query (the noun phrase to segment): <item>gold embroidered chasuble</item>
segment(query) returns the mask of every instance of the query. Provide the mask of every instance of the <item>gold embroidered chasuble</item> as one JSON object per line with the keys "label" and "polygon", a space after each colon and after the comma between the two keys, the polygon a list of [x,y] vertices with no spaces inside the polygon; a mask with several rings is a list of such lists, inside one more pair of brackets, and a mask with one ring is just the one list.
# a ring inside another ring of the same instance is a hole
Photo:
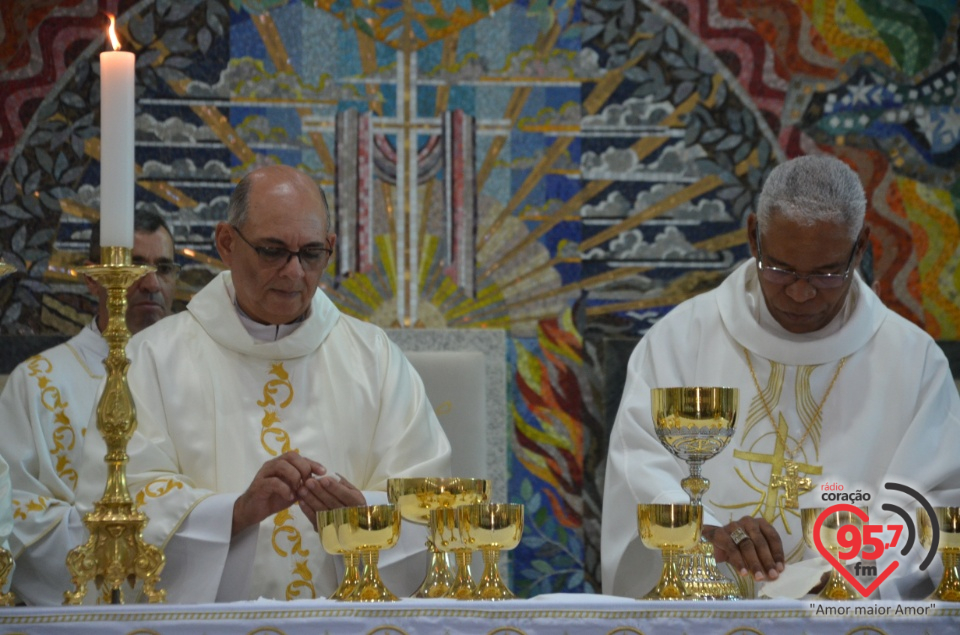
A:
{"label": "gold embroidered chasuble", "polygon": [[[344,315],[319,291],[314,298],[309,317],[292,333],[274,342],[255,342],[243,327],[232,304],[232,285],[228,271],[212,281],[191,301],[186,312],[167,318],[131,341],[133,363],[128,374],[140,424],[129,450],[128,482],[137,501],[150,518],[145,535],[146,541],[164,545],[204,498],[215,493],[242,493],[264,462],[287,451],[296,451],[340,474],[364,491],[384,491],[389,476],[449,475],[449,445],[428,402],[421,381],[402,354],[381,329]],[[261,522],[246,595],[250,598],[296,599],[330,595],[336,585],[333,558],[324,553],[317,535],[303,513],[295,505]],[[222,572],[222,559],[196,574],[210,578],[210,597],[192,596],[184,602],[214,601]],[[84,470],[97,468],[85,455]],[[218,519],[229,530],[231,518]],[[178,580],[164,580],[164,585],[176,585]]]}
{"label": "gold embroidered chasuble", "polygon": [[103,363],[109,348],[92,322],[70,340],[25,360],[11,373],[0,399],[0,419],[3,423],[4,437],[0,450],[10,469],[14,526],[10,540],[12,552],[18,561],[13,589],[20,600],[35,605],[60,605],[63,601],[63,591],[73,587],[64,563],[79,529],[79,516],[73,509],[82,449],[88,424],[96,405],[97,390],[104,373]]}
{"label": "gold embroidered chasuble", "polygon": [[[702,467],[711,484],[704,497],[705,524],[723,525],[744,515],[764,516],[778,530],[790,561],[804,557],[798,510],[786,505],[795,495],[798,506],[829,506],[821,497],[823,484],[842,483],[846,491],[870,491],[878,501],[884,481],[894,480],[960,505],[960,463],[942,458],[941,447],[960,447],[960,401],[944,354],[927,334],[886,308],[857,276],[845,312],[824,332],[803,336],[774,332],[761,325],[763,307],[753,259],[738,267],[718,288],[678,305],[645,335],[631,356],[620,408],[611,434],[604,488],[601,554],[604,592],[639,597],[655,584],[660,567],[660,555],[642,546],[636,532],[636,504],[642,502],[684,502],[690,500],[678,483],[689,472],[686,465],[668,453],[657,440],[650,415],[650,388],[676,386],[735,386],[741,390],[737,427],[730,445]],[[775,422],[771,420],[750,373],[743,347],[749,351],[757,380]],[[815,413],[843,358],[847,359],[818,417]]]}

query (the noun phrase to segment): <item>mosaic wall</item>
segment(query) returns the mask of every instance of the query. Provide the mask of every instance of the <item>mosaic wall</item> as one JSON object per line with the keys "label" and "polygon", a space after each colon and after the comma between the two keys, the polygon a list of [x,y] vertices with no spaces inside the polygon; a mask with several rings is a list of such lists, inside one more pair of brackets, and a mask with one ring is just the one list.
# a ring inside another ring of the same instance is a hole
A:
{"label": "mosaic wall", "polygon": [[928,0],[689,0],[637,1],[357,0],[6,0],[0,8],[0,250],[17,272],[0,281],[0,341],[35,334],[71,334],[88,321],[94,305],[70,268],[81,262],[99,203],[99,63],[107,12],[117,13],[124,46],[137,52],[137,205],[161,210],[174,227],[184,271],[177,296],[181,305],[221,267],[210,238],[235,181],[256,165],[280,162],[301,167],[324,185],[337,212],[338,252],[322,284],[343,311],[388,327],[507,329],[511,452],[510,499],[527,504],[527,530],[514,556],[514,583],[521,594],[599,590],[599,523],[606,435],[619,396],[617,378],[630,345],[675,304],[717,284],[747,252],[744,224],[766,172],[789,156],[830,152],[856,167],[868,191],[874,272],[883,301],[942,341],[959,340],[960,111],[957,46],[960,15],[955,2]]}

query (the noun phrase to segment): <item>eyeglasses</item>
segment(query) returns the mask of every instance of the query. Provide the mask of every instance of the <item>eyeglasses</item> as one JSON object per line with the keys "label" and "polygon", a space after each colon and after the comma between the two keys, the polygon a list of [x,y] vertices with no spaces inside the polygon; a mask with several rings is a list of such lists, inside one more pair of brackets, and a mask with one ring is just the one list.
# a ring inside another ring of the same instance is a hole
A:
{"label": "eyeglasses", "polygon": [[279,267],[286,266],[295,255],[305,271],[317,271],[322,267],[325,254],[329,254],[333,251],[326,247],[307,247],[294,252],[282,247],[266,247],[253,245],[240,231],[237,227],[231,225],[239,237],[256,252],[262,263],[270,267]]}
{"label": "eyeglasses", "polygon": [[794,271],[763,264],[760,243],[760,231],[757,227],[757,248],[758,252],[757,265],[760,275],[768,282],[781,286],[788,286],[802,279],[807,281],[810,285],[817,289],[826,290],[841,288],[851,272],[852,264],[860,243],[860,238],[855,242],[844,272],[840,273],[827,273],[802,275]]}
{"label": "eyeglasses", "polygon": [[157,263],[151,263],[143,259],[132,258],[132,264],[137,265],[146,265],[154,267],[157,276],[167,281],[175,280],[178,276],[182,266],[173,262],[164,261]]}

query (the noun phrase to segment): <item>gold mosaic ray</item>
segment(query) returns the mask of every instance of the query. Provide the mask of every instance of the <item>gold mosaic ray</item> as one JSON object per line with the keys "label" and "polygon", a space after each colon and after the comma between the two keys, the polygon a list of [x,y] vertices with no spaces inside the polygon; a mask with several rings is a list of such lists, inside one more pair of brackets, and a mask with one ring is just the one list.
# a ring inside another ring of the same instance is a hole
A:
{"label": "gold mosaic ray", "polygon": [[[281,36],[270,14],[265,12],[258,14],[251,14],[251,18],[258,32],[275,67],[279,72],[294,75],[298,74],[291,64]],[[321,133],[317,131],[310,131],[309,136],[314,148],[325,169],[328,174],[335,174],[335,161]],[[312,109],[305,107],[297,107],[296,111],[301,119],[313,115]]]}

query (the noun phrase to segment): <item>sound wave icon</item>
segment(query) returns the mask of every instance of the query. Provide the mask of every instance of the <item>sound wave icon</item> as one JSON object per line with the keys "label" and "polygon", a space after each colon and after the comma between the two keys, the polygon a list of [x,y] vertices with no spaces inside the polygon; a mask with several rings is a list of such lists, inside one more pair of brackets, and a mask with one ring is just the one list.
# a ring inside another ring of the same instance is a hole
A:
{"label": "sound wave icon", "polygon": [[[933,508],[924,496],[909,486],[894,482],[888,482],[883,486],[887,489],[904,493],[912,497],[922,506],[930,520],[932,528],[932,537],[929,551],[918,568],[924,572],[931,563],[937,552],[939,544],[939,523]],[[884,503],[881,508],[886,511],[895,513],[902,518],[908,533],[906,542],[900,554],[906,556],[912,547],[916,537],[916,529],[911,516],[900,507],[889,503]]]}

